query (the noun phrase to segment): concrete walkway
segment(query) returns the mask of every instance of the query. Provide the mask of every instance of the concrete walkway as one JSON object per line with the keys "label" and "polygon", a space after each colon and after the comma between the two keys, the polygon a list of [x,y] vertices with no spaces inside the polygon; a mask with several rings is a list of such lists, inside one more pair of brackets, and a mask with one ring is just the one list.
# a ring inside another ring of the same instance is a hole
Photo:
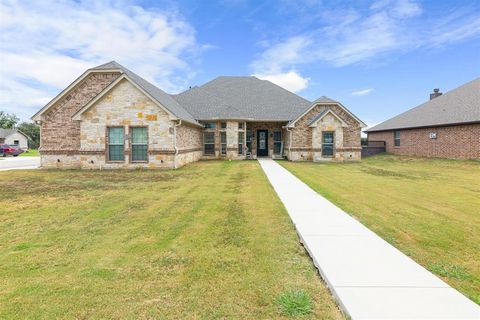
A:
{"label": "concrete walkway", "polygon": [[[287,209],[301,240],[343,311],[353,319],[480,319],[480,307],[395,248],[360,223],[314,191],[284,168],[271,159],[259,159],[260,164],[279,197]],[[356,192],[346,188],[345,192]]]}
{"label": "concrete walkway", "polygon": [[39,167],[40,165],[40,157],[2,157],[0,160],[0,171],[12,170],[35,169]]}

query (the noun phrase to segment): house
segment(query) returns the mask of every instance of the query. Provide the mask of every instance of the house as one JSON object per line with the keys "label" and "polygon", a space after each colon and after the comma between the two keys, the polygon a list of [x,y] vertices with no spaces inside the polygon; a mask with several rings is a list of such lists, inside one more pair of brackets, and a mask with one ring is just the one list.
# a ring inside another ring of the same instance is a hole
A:
{"label": "house", "polygon": [[42,167],[75,168],[122,168],[143,167],[176,168],[200,159],[247,159],[259,157],[286,158],[290,160],[322,161],[337,160],[360,160],[361,154],[360,138],[361,128],[366,125],[339,102],[323,97],[311,102],[288,91],[270,82],[253,77],[219,77],[205,84],[174,95],[168,94],[118,63],[112,61],[86,71],[70,85],[31,118],[41,125],[40,155]]}
{"label": "house", "polygon": [[18,129],[1,129],[0,127],[0,144],[18,145],[21,149],[28,149],[28,143],[29,137]]}
{"label": "house", "polygon": [[396,154],[459,159],[480,159],[480,78],[476,79],[446,93],[442,94],[437,88],[431,93],[429,101],[409,110],[365,131],[368,135],[368,141],[385,141],[387,152]]}

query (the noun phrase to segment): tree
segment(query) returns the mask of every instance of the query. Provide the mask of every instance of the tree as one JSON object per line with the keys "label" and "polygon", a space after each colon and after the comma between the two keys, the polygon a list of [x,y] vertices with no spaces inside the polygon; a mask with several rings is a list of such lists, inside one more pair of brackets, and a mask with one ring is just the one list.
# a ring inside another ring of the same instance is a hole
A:
{"label": "tree", "polygon": [[10,129],[15,127],[15,125],[19,122],[19,118],[14,114],[9,114],[3,111],[0,111],[0,128],[6,129]]}
{"label": "tree", "polygon": [[40,127],[34,123],[25,122],[21,122],[17,127],[20,131],[27,135],[30,139],[29,138],[28,144],[29,148],[34,149],[38,149],[40,141]]}

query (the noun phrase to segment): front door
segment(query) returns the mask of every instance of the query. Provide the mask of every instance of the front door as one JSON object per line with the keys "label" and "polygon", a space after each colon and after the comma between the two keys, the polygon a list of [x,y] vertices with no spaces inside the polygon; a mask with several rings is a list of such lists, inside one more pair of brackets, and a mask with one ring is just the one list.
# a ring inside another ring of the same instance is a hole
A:
{"label": "front door", "polygon": [[260,157],[268,156],[268,130],[258,130],[257,133],[257,156]]}

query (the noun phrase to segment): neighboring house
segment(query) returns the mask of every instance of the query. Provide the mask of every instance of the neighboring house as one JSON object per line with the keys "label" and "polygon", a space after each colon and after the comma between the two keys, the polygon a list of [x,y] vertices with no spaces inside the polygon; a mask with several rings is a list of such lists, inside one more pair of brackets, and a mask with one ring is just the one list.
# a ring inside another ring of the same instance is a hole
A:
{"label": "neighboring house", "polygon": [[153,167],[176,168],[199,159],[241,159],[261,157],[285,157],[291,160],[360,160],[361,154],[360,137],[361,129],[365,124],[338,102],[325,97],[312,102],[298,96],[270,82],[252,77],[219,77],[199,87],[195,87],[176,95],[168,94],[117,63],[113,61],[88,70],[31,118],[41,125],[40,155],[43,167],[111,168],[126,167]]}
{"label": "neighboring house", "polygon": [[0,127],[0,144],[18,145],[19,147],[23,149],[27,149],[28,147],[28,141],[29,137],[19,130],[17,129],[1,129]]}
{"label": "neighboring house", "polygon": [[480,77],[444,94],[440,93],[438,88],[431,93],[429,101],[403,113],[367,130],[369,141],[386,141],[386,152],[397,154],[463,159],[480,159]]}

